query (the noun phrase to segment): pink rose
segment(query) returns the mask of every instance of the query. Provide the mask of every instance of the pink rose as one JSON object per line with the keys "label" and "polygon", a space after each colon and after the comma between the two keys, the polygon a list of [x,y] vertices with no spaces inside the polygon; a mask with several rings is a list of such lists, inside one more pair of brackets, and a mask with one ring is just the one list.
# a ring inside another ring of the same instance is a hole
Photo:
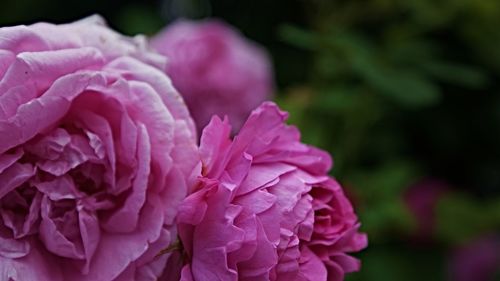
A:
{"label": "pink rose", "polygon": [[449,265],[449,281],[489,281],[498,280],[494,277],[498,277],[500,273],[500,234],[498,233],[484,236],[472,241],[465,245],[459,248],[454,252]]}
{"label": "pink rose", "polygon": [[182,270],[181,280],[207,281],[212,280],[308,280],[312,281],[333,280],[343,280],[344,274],[360,269],[360,262],[346,253],[362,250],[367,244],[366,236],[357,231],[360,225],[351,205],[338,183],[327,175],[332,163],[330,156],[325,152],[301,143],[299,131],[295,127],[284,125],[288,115],[268,101],[253,112],[236,137],[231,141],[228,121],[214,117],[203,132],[200,149],[203,165],[202,176],[181,205],[178,216],[180,240],[186,263]]}
{"label": "pink rose", "polygon": [[155,258],[160,251],[169,246],[176,234],[174,222],[178,205],[186,194],[191,172],[198,161],[194,127],[184,103],[163,72],[153,66],[162,67],[164,58],[146,50],[144,38],[126,38],[108,29],[99,17],[92,17],[81,21],[64,25],[41,24],[0,28],[0,280],[18,281],[101,280],[155,280],[163,271],[167,255]]}
{"label": "pink rose", "polygon": [[424,179],[409,188],[404,195],[404,199],[408,207],[416,222],[416,229],[414,235],[416,239],[424,241],[431,239],[434,234],[436,221],[436,212],[439,201],[447,196],[450,188],[447,183],[437,179]]}
{"label": "pink rose", "polygon": [[169,26],[152,40],[152,45],[161,53],[168,57],[167,72],[172,79],[174,85],[183,96],[199,129],[203,128],[214,114],[221,115],[228,115],[234,130],[239,129],[246,119],[249,113],[263,101],[270,97],[273,90],[273,81],[270,61],[264,50],[255,44],[247,40],[229,26],[221,22],[213,20],[198,22],[192,22],[184,20],[176,22]]}

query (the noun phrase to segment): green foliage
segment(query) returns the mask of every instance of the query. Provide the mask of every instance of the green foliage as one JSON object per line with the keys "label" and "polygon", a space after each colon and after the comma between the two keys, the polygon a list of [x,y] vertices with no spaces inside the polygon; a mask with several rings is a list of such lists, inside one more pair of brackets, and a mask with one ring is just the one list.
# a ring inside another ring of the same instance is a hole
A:
{"label": "green foliage", "polygon": [[412,183],[412,179],[416,177],[417,169],[408,163],[393,161],[383,166],[374,169],[358,170],[351,176],[347,186],[351,186],[357,193],[362,195],[363,200],[361,206],[359,206],[360,216],[364,229],[370,234],[370,238],[374,241],[384,241],[394,233],[409,233],[413,225],[412,217],[407,208],[400,199],[406,187]]}
{"label": "green foliage", "polygon": [[397,242],[392,244],[386,244],[371,246],[360,257],[363,263],[361,272],[346,275],[346,281],[402,281],[419,281],[423,280],[430,281],[444,280],[445,273],[442,254],[439,248],[427,249],[420,247],[407,245],[406,243]]}
{"label": "green foliage", "polygon": [[163,22],[158,13],[153,9],[145,5],[137,4],[131,4],[123,6],[117,14],[115,21],[117,22],[123,32],[130,35],[143,34],[150,35],[154,35],[159,29],[163,27]]}
{"label": "green foliage", "polygon": [[443,199],[438,206],[438,214],[437,234],[442,240],[453,243],[462,244],[479,236],[484,233],[491,232],[500,229],[500,198],[480,202],[475,201],[463,194],[456,194]]}
{"label": "green foliage", "polygon": [[[306,27],[290,24],[282,25],[278,32],[282,41],[313,57],[313,64],[303,72],[309,77],[306,83],[295,84],[279,96],[280,105],[291,112],[291,122],[299,126],[306,142],[319,146],[332,152],[335,162],[334,175],[340,179],[354,200],[362,223],[362,229],[369,234],[370,247],[362,256],[364,263],[363,271],[352,276],[347,280],[443,280],[448,249],[500,229],[500,145],[500,97],[500,86],[495,83],[500,69],[500,2],[492,0],[364,0],[315,0],[306,8],[310,15],[310,25]],[[434,236],[427,238],[435,243],[413,248],[410,243],[416,234],[416,221],[402,197],[410,186],[428,178],[441,180],[449,183],[450,191],[436,202]]]}

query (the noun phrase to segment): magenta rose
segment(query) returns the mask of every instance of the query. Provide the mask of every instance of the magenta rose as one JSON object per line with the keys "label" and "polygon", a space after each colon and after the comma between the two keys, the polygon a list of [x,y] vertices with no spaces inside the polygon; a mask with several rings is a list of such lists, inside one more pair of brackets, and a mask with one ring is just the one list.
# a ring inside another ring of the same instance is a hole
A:
{"label": "magenta rose", "polygon": [[162,249],[167,248],[177,234],[174,225],[177,207],[186,193],[197,158],[194,125],[182,100],[162,71],[163,57],[147,50],[144,38],[126,38],[107,28],[99,17],[92,17],[75,23],[60,25],[41,23],[30,25],[0,28],[0,280],[19,281],[64,281],[156,280],[163,272],[168,255],[158,256]]}
{"label": "magenta rose", "polygon": [[423,241],[429,240],[433,237],[436,226],[436,213],[439,202],[449,194],[450,189],[447,183],[437,179],[423,179],[410,187],[404,194],[404,200],[416,223],[416,228],[413,236],[417,239]]}
{"label": "magenta rose", "polygon": [[229,26],[219,21],[211,20],[196,22],[183,20],[174,23],[167,27],[152,40],[152,45],[161,53],[168,57],[167,72],[172,79],[174,85],[183,96],[199,129],[203,128],[210,120],[213,114],[222,115],[228,115],[233,129],[238,130],[246,119],[251,111],[270,96],[273,90],[273,80],[270,60],[264,50],[255,44],[247,40]]}
{"label": "magenta rose", "polygon": [[207,281],[212,280],[308,280],[312,281],[333,280],[343,280],[344,274],[360,269],[360,262],[347,254],[363,249],[367,244],[366,236],[357,231],[360,225],[351,205],[338,183],[327,175],[332,163],[330,156],[325,152],[301,143],[299,131],[294,127],[285,125],[287,114],[280,111],[274,103],[266,102],[252,113],[237,136],[231,141],[228,121],[214,117],[203,132],[200,149],[203,165],[202,175],[180,207],[178,216],[180,243],[185,264],[182,270],[181,280]]}

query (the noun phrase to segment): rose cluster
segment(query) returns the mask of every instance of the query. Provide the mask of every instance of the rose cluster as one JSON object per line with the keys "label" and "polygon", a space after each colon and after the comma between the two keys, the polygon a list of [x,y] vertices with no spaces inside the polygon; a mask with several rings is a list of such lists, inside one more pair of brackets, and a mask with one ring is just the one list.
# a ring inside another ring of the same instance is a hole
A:
{"label": "rose cluster", "polygon": [[[126,37],[108,28],[100,17],[94,16],[73,23],[58,25],[46,23],[0,28],[0,280],[17,281],[75,281],[231,280],[343,280],[344,274],[360,269],[360,262],[349,254],[367,246],[366,236],[358,231],[360,224],[352,206],[337,181],[327,175],[333,162],[326,152],[301,143],[298,129],[285,123],[287,115],[270,101],[256,107],[270,91],[269,60],[254,46],[244,45],[235,33],[230,33],[228,41],[210,33],[223,28],[222,24],[208,24],[208,38],[220,43],[221,61],[208,59],[217,56],[201,48],[199,55],[207,58],[183,60],[183,54],[167,47],[172,65],[181,68],[178,72],[166,67],[167,59],[152,49],[144,37]],[[250,108],[255,108],[237,135],[231,139],[230,120],[213,117],[198,141],[194,115],[201,125],[214,113],[228,114],[238,128]],[[231,107],[233,111],[224,112],[231,104],[232,100],[247,107]],[[178,87],[190,106],[189,110],[174,86]],[[227,93],[223,89],[230,89],[231,97],[215,98]],[[171,72],[177,82],[172,83],[167,74]],[[197,79],[200,69],[206,69],[201,78]],[[189,90],[184,85],[208,91]],[[189,30],[191,23],[178,28]]]}
{"label": "rose cluster", "polygon": [[184,20],[180,20],[168,26],[151,40],[152,46],[162,54],[166,55],[169,60],[166,71],[171,78],[175,87],[181,92],[199,130],[206,126],[214,114],[227,115],[235,133],[242,125],[251,111],[262,102],[270,97],[273,90],[272,72],[267,53],[256,44],[245,39],[236,31],[222,22],[215,20],[208,20],[201,22],[195,22]]}
{"label": "rose cluster", "polygon": [[178,215],[180,240],[188,260],[182,271],[182,280],[342,280],[345,272],[359,270],[359,262],[345,253],[358,251],[366,246],[366,236],[358,233],[359,223],[351,205],[344,195],[338,183],[326,175],[333,162],[327,153],[301,143],[299,131],[294,127],[284,125],[287,114],[281,111],[272,103],[264,103],[251,114],[239,133],[232,141],[229,137],[230,129],[227,121],[214,117],[201,136],[200,150],[203,166],[202,174],[192,192],[181,204]]}

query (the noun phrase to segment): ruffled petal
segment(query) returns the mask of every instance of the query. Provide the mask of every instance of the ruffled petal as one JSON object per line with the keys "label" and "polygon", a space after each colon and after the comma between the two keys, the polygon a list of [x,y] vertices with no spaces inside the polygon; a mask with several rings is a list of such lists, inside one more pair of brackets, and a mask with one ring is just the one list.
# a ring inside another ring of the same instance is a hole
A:
{"label": "ruffled petal", "polygon": [[0,181],[2,184],[0,187],[0,200],[7,194],[16,188],[21,185],[35,175],[36,169],[30,164],[26,164],[14,163],[8,168],[0,174]]}
{"label": "ruffled petal", "polygon": [[59,120],[67,113],[70,107],[71,101],[84,91],[87,86],[93,83],[103,83],[102,76],[96,74],[84,73],[75,73],[59,78],[44,95],[20,106],[15,115],[7,120],[0,120],[0,131],[3,132],[2,139],[0,143],[0,153],[3,153],[9,149],[27,141]]}
{"label": "ruffled petal", "polygon": [[144,125],[139,125],[139,136],[137,156],[138,166],[136,174],[130,192],[119,209],[111,213],[100,225],[107,231],[111,233],[116,232],[132,232],[138,225],[140,216],[140,212],[146,200],[146,192],[148,185],[148,179],[150,171],[151,149],[149,141],[149,137],[146,132]]}
{"label": "ruffled petal", "polygon": [[19,240],[7,238],[2,238],[4,237],[0,236],[0,260],[2,258],[1,257],[11,259],[15,259],[20,258],[25,256],[29,253],[30,249],[30,245],[28,241]]}
{"label": "ruffled petal", "polygon": [[5,258],[0,255],[0,280],[4,280],[23,281],[27,280],[48,281],[61,281],[65,280],[61,273],[60,266],[45,253],[41,251],[36,246],[31,249],[28,255],[21,258],[11,259],[13,258]]}

